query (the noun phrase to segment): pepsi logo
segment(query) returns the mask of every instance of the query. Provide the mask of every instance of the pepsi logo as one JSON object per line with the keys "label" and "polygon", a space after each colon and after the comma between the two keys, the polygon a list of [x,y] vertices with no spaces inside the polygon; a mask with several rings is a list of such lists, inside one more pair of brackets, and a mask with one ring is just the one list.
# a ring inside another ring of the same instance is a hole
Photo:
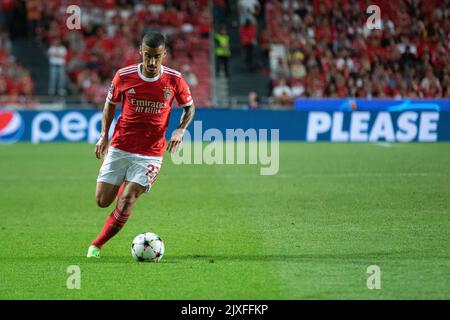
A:
{"label": "pepsi logo", "polygon": [[19,113],[14,111],[9,110],[0,111],[0,143],[13,143],[17,141],[22,137],[24,130],[24,123]]}

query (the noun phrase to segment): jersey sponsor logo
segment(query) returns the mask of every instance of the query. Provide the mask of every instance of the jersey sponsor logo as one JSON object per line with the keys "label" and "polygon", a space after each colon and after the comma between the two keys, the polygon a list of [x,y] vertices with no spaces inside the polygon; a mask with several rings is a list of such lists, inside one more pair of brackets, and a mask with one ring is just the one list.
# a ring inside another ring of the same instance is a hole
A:
{"label": "jersey sponsor logo", "polygon": [[18,112],[9,110],[0,111],[0,143],[13,143],[19,140],[22,136],[25,128],[23,119]]}
{"label": "jersey sponsor logo", "polygon": [[135,112],[142,113],[150,113],[154,114],[156,113],[160,113],[162,109],[165,105],[165,102],[158,102],[142,99],[138,99],[132,98],[130,99],[131,105],[135,106]]}

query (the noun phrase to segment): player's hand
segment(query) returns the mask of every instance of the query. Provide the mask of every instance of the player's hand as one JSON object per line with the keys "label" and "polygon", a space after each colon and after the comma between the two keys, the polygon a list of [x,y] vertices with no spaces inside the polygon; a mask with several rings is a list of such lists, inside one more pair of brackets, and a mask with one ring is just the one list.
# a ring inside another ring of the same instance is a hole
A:
{"label": "player's hand", "polygon": [[176,152],[181,144],[185,129],[180,129],[180,128],[175,130],[167,146],[166,150],[172,153]]}
{"label": "player's hand", "polygon": [[106,154],[108,147],[108,137],[106,136],[100,136],[100,137],[95,147],[95,154],[97,159],[98,159],[102,158],[100,157]]}

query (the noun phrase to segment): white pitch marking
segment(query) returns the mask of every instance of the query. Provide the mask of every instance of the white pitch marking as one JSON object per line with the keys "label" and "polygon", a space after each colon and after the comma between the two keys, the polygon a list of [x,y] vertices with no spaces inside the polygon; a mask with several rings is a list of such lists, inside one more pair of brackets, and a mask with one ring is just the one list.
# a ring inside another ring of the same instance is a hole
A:
{"label": "white pitch marking", "polygon": [[385,142],[382,142],[374,144],[379,147],[388,147],[388,148],[392,147],[392,143]]}

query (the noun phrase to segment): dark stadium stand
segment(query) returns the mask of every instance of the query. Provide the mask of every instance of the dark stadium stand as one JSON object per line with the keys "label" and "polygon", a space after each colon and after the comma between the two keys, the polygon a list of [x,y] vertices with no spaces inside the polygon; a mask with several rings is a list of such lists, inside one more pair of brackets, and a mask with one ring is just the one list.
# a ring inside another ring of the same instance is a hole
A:
{"label": "dark stadium stand", "polygon": [[[231,95],[235,97],[239,101],[243,102],[243,98],[247,99],[248,92],[255,91],[259,96],[268,97],[268,91],[269,79],[264,72],[268,60],[263,58],[260,46],[254,45],[252,49],[251,56],[252,63],[250,66],[245,60],[245,49],[242,43],[241,25],[235,25],[232,19],[227,26],[230,33],[231,43],[231,50],[232,54],[230,62],[230,77],[229,86]],[[231,12],[236,15],[235,19],[238,20],[238,12]],[[257,20],[256,18],[252,20],[255,25]],[[254,39],[254,43],[256,44],[256,39]]]}

